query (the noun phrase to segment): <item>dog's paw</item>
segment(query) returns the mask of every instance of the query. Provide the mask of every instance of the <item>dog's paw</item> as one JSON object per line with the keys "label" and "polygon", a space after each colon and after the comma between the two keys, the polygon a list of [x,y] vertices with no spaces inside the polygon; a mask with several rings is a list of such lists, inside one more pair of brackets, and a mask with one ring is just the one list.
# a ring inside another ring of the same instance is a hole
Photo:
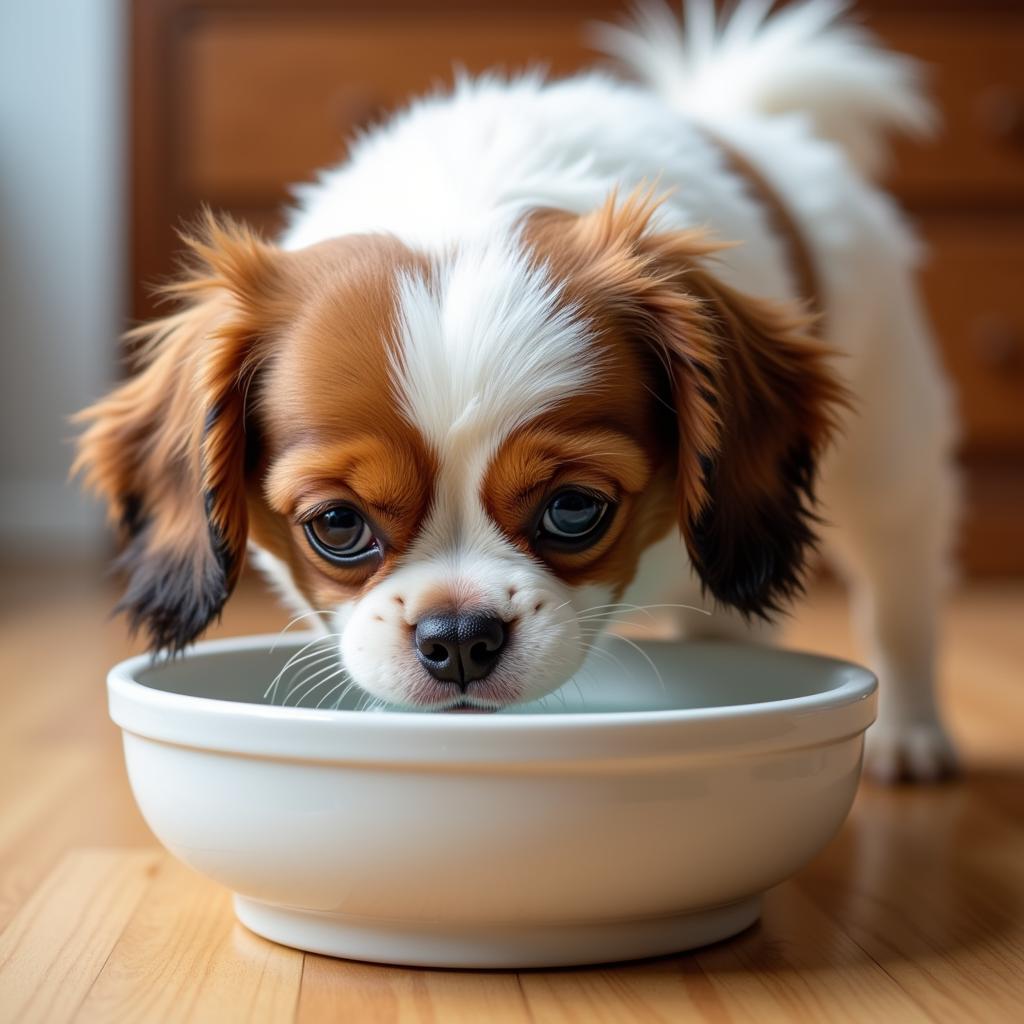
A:
{"label": "dog's paw", "polygon": [[958,764],[955,748],[939,721],[925,721],[897,724],[877,723],[868,730],[865,746],[864,773],[878,783],[889,784],[901,782],[914,782],[927,783],[939,781],[957,774]]}

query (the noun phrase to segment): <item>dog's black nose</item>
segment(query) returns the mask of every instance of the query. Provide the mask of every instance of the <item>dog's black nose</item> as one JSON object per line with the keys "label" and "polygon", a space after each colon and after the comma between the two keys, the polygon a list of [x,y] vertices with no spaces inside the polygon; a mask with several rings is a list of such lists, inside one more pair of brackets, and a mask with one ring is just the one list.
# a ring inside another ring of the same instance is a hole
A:
{"label": "dog's black nose", "polygon": [[429,615],[418,622],[415,632],[415,646],[420,662],[433,677],[441,681],[456,683],[464,693],[470,682],[484,678],[497,663],[506,641],[506,628],[502,620],[486,613],[440,613]]}

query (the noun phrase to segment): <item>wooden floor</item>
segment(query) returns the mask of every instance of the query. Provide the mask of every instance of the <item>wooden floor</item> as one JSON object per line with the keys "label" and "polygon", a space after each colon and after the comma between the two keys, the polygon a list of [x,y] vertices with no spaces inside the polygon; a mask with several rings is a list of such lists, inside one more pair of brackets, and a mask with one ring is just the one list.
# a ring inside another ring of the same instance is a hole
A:
{"label": "wooden floor", "polygon": [[[234,921],[226,893],[163,854],[135,809],[124,775],[118,733],[105,716],[104,669],[132,649],[119,623],[106,620],[111,597],[90,574],[8,571],[0,584],[0,1022],[238,1021],[459,1022],[753,1021],[1024,1021],[1024,585],[974,588],[955,598],[948,619],[942,677],[944,698],[969,771],[964,781],[936,788],[883,790],[865,786],[841,835],[800,876],[770,892],[761,923],[738,938],[694,953],[621,966],[562,971],[468,972],[388,968],[304,954],[261,940]],[[789,634],[800,647],[852,654],[840,593],[821,589],[802,608]],[[219,633],[278,629],[285,617],[251,586],[231,605]]]}

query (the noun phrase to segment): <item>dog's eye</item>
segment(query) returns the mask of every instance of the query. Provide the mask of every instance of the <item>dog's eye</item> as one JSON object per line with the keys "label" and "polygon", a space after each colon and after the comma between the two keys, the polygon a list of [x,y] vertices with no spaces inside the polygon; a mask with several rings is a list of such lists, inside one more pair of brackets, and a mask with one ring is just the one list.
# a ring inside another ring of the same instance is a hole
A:
{"label": "dog's eye", "polygon": [[540,537],[574,545],[580,545],[596,538],[607,518],[608,502],[588,492],[577,489],[566,489],[555,495],[546,506],[540,524]]}
{"label": "dog's eye", "polygon": [[347,506],[335,506],[327,509],[305,523],[305,531],[311,545],[318,554],[330,561],[338,563],[351,563],[377,551],[377,542],[367,521],[355,510]]}

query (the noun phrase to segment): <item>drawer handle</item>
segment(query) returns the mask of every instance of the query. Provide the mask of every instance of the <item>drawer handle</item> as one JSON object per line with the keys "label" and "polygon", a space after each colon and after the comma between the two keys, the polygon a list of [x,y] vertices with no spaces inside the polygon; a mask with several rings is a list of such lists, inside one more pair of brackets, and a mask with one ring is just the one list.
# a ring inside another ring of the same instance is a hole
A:
{"label": "drawer handle", "polygon": [[982,123],[990,139],[997,143],[1024,147],[1024,97],[1017,91],[1007,87],[994,87],[980,97],[979,110]]}
{"label": "drawer handle", "polygon": [[1009,320],[1002,316],[992,315],[978,320],[974,330],[975,349],[982,364],[991,372],[1006,373],[1015,373],[1024,368],[1024,336],[1019,328]]}

